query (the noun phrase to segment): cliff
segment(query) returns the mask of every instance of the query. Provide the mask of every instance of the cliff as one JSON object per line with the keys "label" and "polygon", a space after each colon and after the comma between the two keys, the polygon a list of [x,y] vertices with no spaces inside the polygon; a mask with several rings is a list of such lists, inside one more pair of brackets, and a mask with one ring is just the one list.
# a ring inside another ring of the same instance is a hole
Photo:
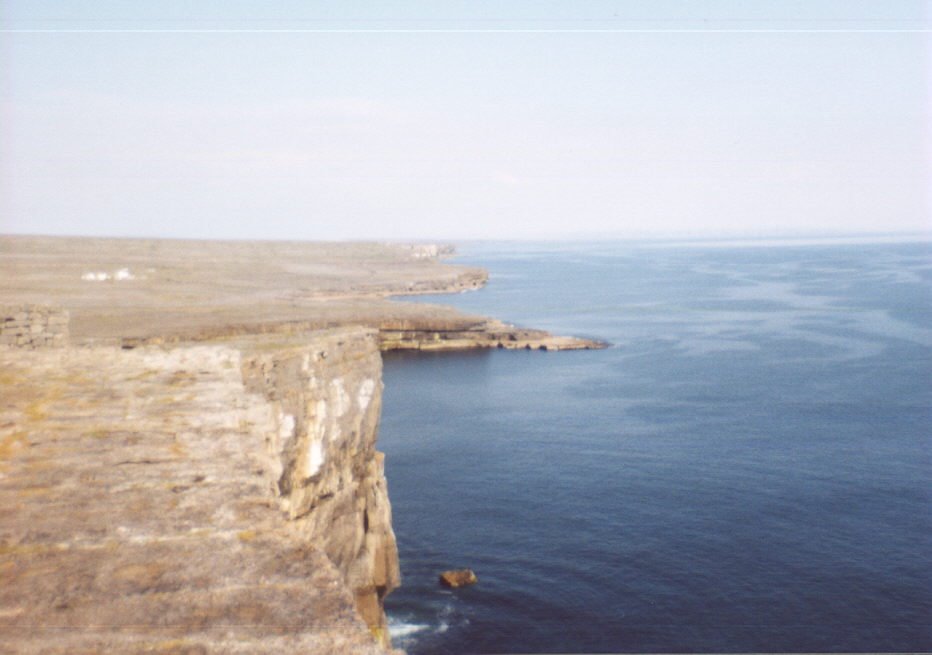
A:
{"label": "cliff", "polygon": [[0,345],[0,576],[0,651],[57,653],[94,652],[234,653],[241,652],[384,653],[390,646],[382,600],[401,582],[382,454],[375,450],[382,393],[380,349],[528,348],[550,350],[604,346],[600,343],[513,326],[439,306],[392,302],[387,295],[470,290],[485,284],[485,271],[442,264],[445,247],[364,244],[239,243],[0,237],[0,299],[4,304]]}
{"label": "cliff", "polygon": [[373,331],[349,329],[308,335],[288,343],[254,339],[235,344],[125,350],[100,348],[34,351],[0,350],[0,570],[5,578],[0,590],[1,651],[58,653],[91,652],[381,652],[388,642],[381,600],[400,581],[381,454],[374,450],[381,400],[381,363]]}
{"label": "cliff", "polygon": [[259,340],[247,348],[243,364],[243,377],[247,390],[263,395],[274,407],[275,428],[268,443],[274,491],[292,527],[313,543],[318,544],[342,574],[353,593],[359,613],[383,646],[389,643],[383,604],[384,597],[400,584],[400,571],[383,466],[384,455],[375,450],[382,396],[381,359],[374,330],[341,330],[291,344]]}

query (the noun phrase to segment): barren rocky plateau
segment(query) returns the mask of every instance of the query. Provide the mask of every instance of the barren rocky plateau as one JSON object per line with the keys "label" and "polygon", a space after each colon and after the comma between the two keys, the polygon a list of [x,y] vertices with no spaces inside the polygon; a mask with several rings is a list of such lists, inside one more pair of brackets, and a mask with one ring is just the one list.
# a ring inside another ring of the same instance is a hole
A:
{"label": "barren rocky plateau", "polygon": [[492,347],[554,350],[602,347],[598,341],[554,336],[540,330],[512,326],[490,318],[467,315],[446,306],[392,301],[389,296],[470,291],[483,287],[489,275],[482,269],[447,264],[443,257],[452,250],[444,246],[342,242],[204,241],[7,236],[0,237],[0,304],[35,303],[63,307],[69,311],[72,344],[116,344],[129,347],[143,344],[212,340],[247,334],[303,331],[347,325],[360,325],[379,329],[382,349],[410,348],[435,350]]}

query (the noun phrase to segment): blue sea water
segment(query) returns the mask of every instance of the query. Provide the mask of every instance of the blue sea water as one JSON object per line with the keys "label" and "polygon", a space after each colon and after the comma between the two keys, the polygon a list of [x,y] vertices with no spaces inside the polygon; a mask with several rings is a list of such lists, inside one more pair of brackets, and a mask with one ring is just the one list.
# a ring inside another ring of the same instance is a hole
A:
{"label": "blue sea water", "polygon": [[[484,266],[492,274],[487,288],[464,295],[417,298],[560,333],[599,337],[613,343],[609,350],[568,352],[491,351],[437,354],[386,354],[381,434],[404,583],[385,602],[395,643],[412,653],[843,651],[932,651],[932,495],[929,480],[932,445],[932,246],[929,242],[776,244],[606,242],[585,244],[467,244],[457,262]],[[440,570],[468,566],[478,573],[479,585],[451,592],[436,585]]]}

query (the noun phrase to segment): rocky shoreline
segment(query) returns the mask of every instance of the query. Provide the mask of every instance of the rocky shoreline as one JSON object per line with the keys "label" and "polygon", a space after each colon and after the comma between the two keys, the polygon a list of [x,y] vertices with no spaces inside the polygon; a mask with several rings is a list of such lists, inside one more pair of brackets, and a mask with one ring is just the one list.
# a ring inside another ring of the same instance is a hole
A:
{"label": "rocky shoreline", "polygon": [[[359,324],[376,330],[380,349],[384,351],[401,350],[446,351],[492,348],[516,350],[520,349],[548,351],[602,349],[608,344],[588,338],[556,336],[545,331],[517,327],[493,319],[459,322],[420,320],[395,320],[387,319],[375,325]],[[338,326],[330,324],[317,324],[311,321],[246,324],[156,336],[120,338],[115,344],[127,350],[148,345],[164,345],[201,342],[216,342],[249,335],[294,335]]]}
{"label": "rocky shoreline", "polygon": [[17,652],[119,651],[124,652],[383,652],[390,647],[382,601],[401,582],[381,453],[375,449],[381,405],[381,350],[499,348],[555,350],[605,347],[601,342],[552,335],[437,306],[392,302],[385,296],[475,289],[486,282],[485,271],[440,263],[448,248],[426,245],[173,242],[2,236],[0,243],[0,297],[10,338],[0,348],[0,565],[5,577],[0,594],[0,628]]}

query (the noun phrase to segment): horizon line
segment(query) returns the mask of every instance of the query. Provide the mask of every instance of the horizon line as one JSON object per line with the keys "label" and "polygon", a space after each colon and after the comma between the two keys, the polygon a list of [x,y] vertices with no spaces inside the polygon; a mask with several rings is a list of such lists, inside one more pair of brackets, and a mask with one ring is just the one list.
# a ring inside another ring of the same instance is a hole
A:
{"label": "horizon line", "polygon": [[192,236],[115,235],[85,234],[63,234],[0,232],[0,239],[17,238],[103,239],[124,240],[248,242],[253,241],[257,242],[404,243],[423,243],[452,244],[470,242],[580,242],[598,240],[621,241],[748,241],[777,240],[886,239],[897,239],[912,238],[923,241],[932,241],[932,227],[925,230],[883,231],[811,232],[714,232],[705,234],[687,233],[579,233],[571,235],[526,237],[522,236],[422,237],[344,237],[294,238],[280,237],[274,238],[223,236],[212,237]]}

